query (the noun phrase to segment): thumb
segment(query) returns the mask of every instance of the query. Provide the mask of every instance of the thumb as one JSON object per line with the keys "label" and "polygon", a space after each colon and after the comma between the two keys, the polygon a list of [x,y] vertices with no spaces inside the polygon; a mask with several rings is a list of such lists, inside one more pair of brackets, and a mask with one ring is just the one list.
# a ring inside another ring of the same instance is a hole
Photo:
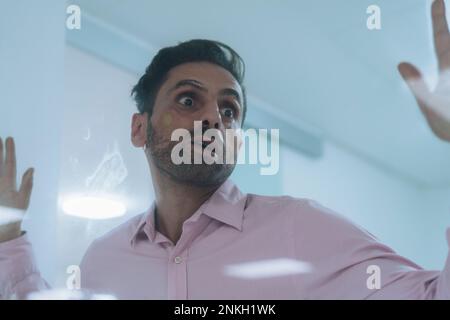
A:
{"label": "thumb", "polygon": [[409,63],[403,62],[398,65],[399,72],[406,83],[412,92],[420,106],[424,108],[429,97],[430,91],[419,70],[413,65]]}
{"label": "thumb", "polygon": [[21,183],[19,190],[20,198],[21,196],[21,201],[25,207],[24,209],[26,210],[28,208],[31,195],[31,193],[33,185],[33,180],[34,170],[33,168],[29,168],[23,175]]}

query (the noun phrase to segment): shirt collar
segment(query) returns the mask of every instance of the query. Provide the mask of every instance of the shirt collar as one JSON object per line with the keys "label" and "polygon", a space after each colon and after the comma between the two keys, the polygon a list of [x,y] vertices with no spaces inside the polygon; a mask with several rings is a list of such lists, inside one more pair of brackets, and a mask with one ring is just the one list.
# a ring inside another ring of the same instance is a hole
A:
{"label": "shirt collar", "polygon": [[[205,214],[211,218],[233,227],[242,232],[243,217],[247,199],[247,195],[242,193],[234,183],[229,179],[222,184],[208,200],[203,203],[200,207],[188,220],[191,221],[195,221],[199,218],[201,214]],[[137,240],[146,235],[151,242],[154,242],[156,236],[156,232],[154,220],[155,206],[155,202],[153,202],[150,208],[142,216],[130,239],[132,245]]]}

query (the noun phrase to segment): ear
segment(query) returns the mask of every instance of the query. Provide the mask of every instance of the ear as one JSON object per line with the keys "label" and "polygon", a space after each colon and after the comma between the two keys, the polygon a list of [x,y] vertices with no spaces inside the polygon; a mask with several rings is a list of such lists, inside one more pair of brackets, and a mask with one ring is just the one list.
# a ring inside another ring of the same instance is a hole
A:
{"label": "ear", "polygon": [[131,140],[134,147],[140,148],[144,147],[147,142],[147,138],[148,116],[148,112],[141,113],[143,114],[137,113],[133,114],[131,128]]}

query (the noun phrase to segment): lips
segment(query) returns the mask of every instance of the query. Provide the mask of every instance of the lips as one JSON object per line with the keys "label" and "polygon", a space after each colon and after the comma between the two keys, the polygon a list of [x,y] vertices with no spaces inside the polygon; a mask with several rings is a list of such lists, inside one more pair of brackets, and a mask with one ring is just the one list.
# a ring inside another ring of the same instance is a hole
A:
{"label": "lips", "polygon": [[[192,141],[191,144],[193,148],[194,152],[199,152],[203,154],[203,152],[210,143],[215,139],[212,139],[212,141],[208,141],[196,142]],[[216,150],[211,150],[211,156],[213,156],[213,158],[216,154]],[[196,149],[196,145],[197,147],[201,146],[201,149],[197,148]]]}
{"label": "lips", "polygon": [[204,141],[202,142],[191,142],[191,144],[195,150],[196,145],[197,147],[201,147],[203,151],[207,146],[208,144],[209,143]]}
{"label": "lips", "polygon": [[201,142],[192,141],[191,144],[194,145],[199,145],[199,146],[201,145],[204,150],[208,145],[214,141],[214,137],[213,136],[211,140],[204,140]]}

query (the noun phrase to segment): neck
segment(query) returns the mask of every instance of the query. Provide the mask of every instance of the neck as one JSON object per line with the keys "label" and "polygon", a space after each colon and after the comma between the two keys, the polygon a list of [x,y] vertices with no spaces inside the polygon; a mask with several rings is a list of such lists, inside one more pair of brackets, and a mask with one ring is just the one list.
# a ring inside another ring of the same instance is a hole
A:
{"label": "neck", "polygon": [[176,244],[181,236],[183,223],[196,212],[201,205],[218,189],[220,185],[209,187],[197,187],[180,183],[175,181],[166,175],[161,173],[150,161],[150,165],[155,195],[155,227],[157,231],[161,233]]}

